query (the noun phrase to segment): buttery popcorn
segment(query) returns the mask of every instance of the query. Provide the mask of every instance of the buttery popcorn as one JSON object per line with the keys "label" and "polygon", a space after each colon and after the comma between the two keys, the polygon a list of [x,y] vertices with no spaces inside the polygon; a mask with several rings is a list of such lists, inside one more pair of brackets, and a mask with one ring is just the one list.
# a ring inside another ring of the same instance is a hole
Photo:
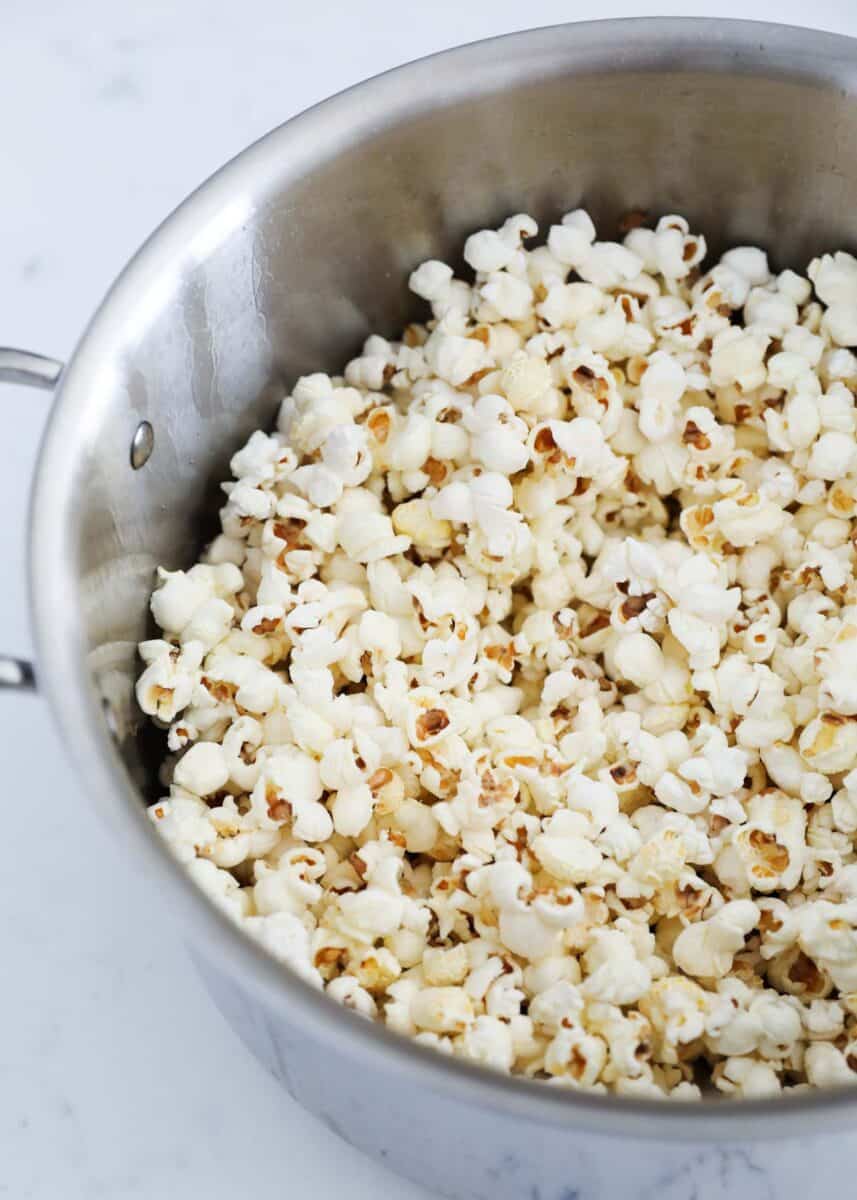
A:
{"label": "buttery popcorn", "polygon": [[431,310],[396,341],[373,336],[340,376],[306,375],[283,401],[274,433],[256,432],[232,460],[220,535],[190,570],[160,571],[150,607],[162,636],[140,644],[139,707],[166,731],[165,796],[148,811],[161,836],[209,898],[272,954],[342,1004],[435,1048],[505,1072],[623,1095],[696,1098],[704,1087],[743,1097],[852,1082],[857,1072],[857,538],[857,260],[841,252],[774,276],[763,250],[739,246],[706,268],[706,242],[678,215],[632,229],[621,243],[600,240],[587,213],[569,212],[536,247],[537,223],[524,213],[466,239],[467,280],[436,260],[416,267],[409,284]]}

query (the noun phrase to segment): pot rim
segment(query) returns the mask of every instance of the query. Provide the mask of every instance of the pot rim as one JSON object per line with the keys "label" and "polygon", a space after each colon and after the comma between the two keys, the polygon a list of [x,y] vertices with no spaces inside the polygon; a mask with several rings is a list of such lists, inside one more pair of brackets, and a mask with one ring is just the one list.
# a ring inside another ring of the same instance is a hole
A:
{"label": "pot rim", "polygon": [[240,196],[265,195],[267,185],[287,171],[297,178],[356,141],[413,114],[545,74],[676,69],[741,74],[753,72],[857,92],[857,39],[797,27],[730,19],[656,17],[564,24],[509,34],[450,49],[392,69],[324,100],[263,136],[209,178],[163,222],[128,263],[93,316],[63,374],[41,447],[31,499],[29,534],[29,582],[40,682],[78,771],[95,795],[116,795],[108,818],[183,925],[195,953],[251,989],[267,1006],[354,1063],[367,1061],[392,1073],[411,1072],[414,1084],[530,1122],[638,1138],[704,1142],[789,1136],[823,1124],[828,1131],[849,1124],[857,1107],[857,1086],[757,1100],[663,1101],[578,1092],[506,1075],[437,1052],[352,1013],[275,961],[205,897],[156,834],[112,741],[87,671],[87,652],[80,610],[61,609],[54,598],[73,593],[77,570],[65,530],[71,518],[75,461],[99,405],[109,402],[110,386],[103,367],[129,339],[135,313],[164,295],[164,283],[205,256],[206,237]]}

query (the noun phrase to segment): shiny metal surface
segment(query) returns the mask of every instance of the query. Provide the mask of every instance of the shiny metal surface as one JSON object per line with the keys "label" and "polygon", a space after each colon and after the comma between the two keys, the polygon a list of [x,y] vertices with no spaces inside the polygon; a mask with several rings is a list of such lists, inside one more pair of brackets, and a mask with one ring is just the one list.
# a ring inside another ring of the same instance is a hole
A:
{"label": "shiny metal surface", "polygon": [[34,691],[36,686],[33,665],[25,660],[0,655],[0,690]]}
{"label": "shiny metal surface", "polygon": [[[63,369],[61,362],[44,356],[13,348],[0,347],[0,382],[16,383],[46,389],[54,389]],[[0,691],[13,690],[24,692],[36,690],[36,683],[33,665],[25,660],[0,654]]]}
{"label": "shiny metal surface", "polygon": [[[830,35],[745,22],[654,19],[559,27],[479,43],[398,69],[321,104],[262,139],[204,185],[153,236],[110,291],[63,375],[41,457],[32,505],[31,590],[42,682],[94,800],[186,932],[218,1002],[247,1042],[300,1099],[350,1140],[415,1177],[426,1171],[426,1147],[444,1138],[463,1155],[433,1156],[433,1186],[450,1194],[567,1197],[575,1155],[586,1155],[593,1136],[623,1137],[623,1167],[637,1183],[656,1180],[658,1165],[700,1154],[704,1143],[777,1137],[852,1122],[857,1116],[857,1090],[763,1101],[669,1105],[581,1094],[500,1077],[413,1045],[337,1006],[269,959],[204,899],[159,843],[144,814],[143,798],[152,795],[160,739],[145,729],[134,706],[135,644],[146,632],[154,567],[187,565],[210,532],[229,456],[253,428],[270,423],[285,386],[302,372],[339,367],[370,331],[391,333],[413,314],[404,279],[419,259],[456,254],[466,233],[518,210],[547,219],[583,202],[607,231],[629,207],[682,212],[718,246],[752,240],[772,247],[777,265],[801,265],[812,253],[857,243],[857,42]],[[142,419],[155,429],[155,449],[144,470],[132,470],[127,449]],[[517,1165],[504,1177],[504,1155]]]}
{"label": "shiny metal surface", "polygon": [[154,432],[151,423],[144,419],[138,426],[132,438],[130,450],[130,464],[135,471],[141,469],[148,461],[154,448]]}
{"label": "shiny metal surface", "polygon": [[48,389],[54,389],[63,368],[63,364],[51,358],[17,349],[0,347],[0,382],[18,383]]}

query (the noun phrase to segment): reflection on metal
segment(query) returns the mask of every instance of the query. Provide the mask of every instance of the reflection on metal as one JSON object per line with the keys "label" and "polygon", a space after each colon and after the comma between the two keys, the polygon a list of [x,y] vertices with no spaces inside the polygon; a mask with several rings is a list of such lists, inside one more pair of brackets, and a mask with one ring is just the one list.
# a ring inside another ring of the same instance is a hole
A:
{"label": "reflection on metal", "polygon": [[22,691],[35,691],[35,678],[32,664],[24,660],[6,657],[0,657],[0,691],[10,689]]}
{"label": "reflection on metal", "polygon": [[64,365],[60,362],[47,357],[16,349],[0,347],[0,381],[23,384],[52,390],[59,378]]}
{"label": "reflection on metal", "polygon": [[[56,360],[29,352],[12,348],[0,347],[0,381],[20,384],[47,389],[53,389],[63,369],[63,364]],[[34,691],[36,686],[33,666],[28,661],[10,657],[0,656],[0,690]]]}

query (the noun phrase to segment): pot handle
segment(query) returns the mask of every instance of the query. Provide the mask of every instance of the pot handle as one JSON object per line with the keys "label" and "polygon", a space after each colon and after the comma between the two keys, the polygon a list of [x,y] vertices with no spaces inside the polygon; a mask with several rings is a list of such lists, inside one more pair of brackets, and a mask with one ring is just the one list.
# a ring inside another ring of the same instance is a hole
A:
{"label": "pot handle", "polygon": [[[47,357],[15,349],[0,347],[0,382],[9,382],[47,389],[54,389],[64,366],[61,362]],[[13,689],[19,691],[34,691],[36,684],[32,663],[17,658],[0,655],[0,690]]]}

